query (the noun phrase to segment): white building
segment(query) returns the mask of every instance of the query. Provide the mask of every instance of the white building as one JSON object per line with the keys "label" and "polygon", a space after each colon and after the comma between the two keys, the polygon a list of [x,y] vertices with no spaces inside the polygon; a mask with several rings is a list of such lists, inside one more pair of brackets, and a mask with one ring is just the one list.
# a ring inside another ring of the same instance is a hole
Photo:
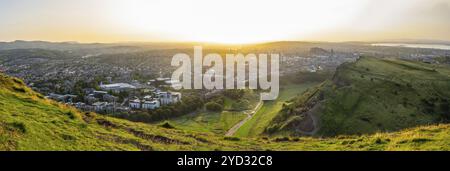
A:
{"label": "white building", "polygon": [[152,96],[148,95],[147,95],[142,98],[146,101],[151,101],[152,100]]}
{"label": "white building", "polygon": [[143,109],[147,109],[152,110],[160,107],[160,102],[157,100],[154,100],[150,101],[145,101],[142,103],[142,107]]}
{"label": "white building", "polygon": [[157,97],[153,97],[148,95],[144,97],[142,101],[138,98],[137,97],[133,100],[129,100],[129,107],[133,109],[146,109],[151,110],[156,109],[164,105],[172,104],[181,101],[181,93],[177,92],[157,92],[159,93],[155,93]]}
{"label": "white building", "polygon": [[129,103],[130,108],[134,109],[138,109],[141,108],[141,104],[139,99],[133,99],[135,100],[130,100]]}
{"label": "white building", "polygon": [[137,87],[127,83],[122,83],[106,84],[102,84],[101,82],[100,87],[101,89],[107,91],[111,90],[112,91],[115,93],[120,93],[120,92],[129,90],[136,89],[136,88]]}
{"label": "white building", "polygon": [[161,105],[166,105],[179,102],[181,99],[181,93],[177,92],[160,92],[156,93],[157,96],[160,100]]}
{"label": "white building", "polygon": [[94,110],[98,112],[100,112],[106,110],[106,107],[108,103],[106,102],[96,102],[92,105],[94,106]]}
{"label": "white building", "polygon": [[176,88],[180,88],[182,87],[182,83],[181,85],[180,81],[176,80],[167,80],[163,82],[165,83],[165,84],[170,87]]}

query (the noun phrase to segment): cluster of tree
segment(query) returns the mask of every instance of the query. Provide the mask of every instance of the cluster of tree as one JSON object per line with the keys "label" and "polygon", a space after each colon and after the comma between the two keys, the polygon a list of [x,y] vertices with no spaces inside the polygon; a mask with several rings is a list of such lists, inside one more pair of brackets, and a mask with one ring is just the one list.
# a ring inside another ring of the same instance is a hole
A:
{"label": "cluster of tree", "polygon": [[209,111],[219,112],[223,110],[223,105],[220,104],[216,102],[211,101],[213,102],[209,102],[205,104],[205,108]]}
{"label": "cluster of tree", "polygon": [[439,115],[438,120],[446,123],[450,121],[450,104],[448,99],[440,97],[432,97],[434,98],[425,99],[421,99],[421,102],[424,108],[423,111],[425,113],[433,115]]}
{"label": "cluster of tree", "polygon": [[232,99],[237,100],[241,98],[242,98],[245,93],[246,90],[244,89],[226,89],[223,94],[228,97]]}
{"label": "cluster of tree", "polygon": [[221,111],[225,109],[225,98],[228,98],[230,103],[226,109],[227,110],[233,110],[238,111],[245,110],[249,109],[250,104],[250,100],[252,99],[259,98],[256,96],[254,96],[253,90],[245,89],[228,89],[224,91],[224,92],[213,97],[208,100],[209,102],[205,104],[205,108],[210,111],[214,111],[216,112]]}
{"label": "cluster of tree", "polygon": [[234,110],[245,110],[249,109],[250,101],[246,99],[239,99],[234,103],[232,103],[231,108]]}
{"label": "cluster of tree", "polygon": [[[71,91],[69,92],[62,93],[62,94],[69,93],[78,96],[76,100],[77,101],[83,101],[84,97],[85,97],[85,93],[83,90],[83,89],[88,88],[92,88],[96,90],[100,90],[99,83],[105,80],[102,77],[98,76],[99,77],[95,77],[92,81],[79,80],[75,82]],[[60,92],[56,91],[54,92],[58,93]]]}
{"label": "cluster of tree", "polygon": [[144,82],[150,79],[155,78],[155,75],[149,74],[143,74],[139,71],[134,71],[131,73],[131,77],[133,80],[137,80],[141,82]]}
{"label": "cluster of tree", "polygon": [[120,102],[124,100],[126,98],[130,96],[130,93],[127,91],[121,91],[118,93],[115,92],[111,90],[110,91],[109,89],[108,94],[112,95],[116,97],[118,97],[118,101]]}
{"label": "cluster of tree", "polygon": [[436,57],[435,60],[442,64],[450,64],[450,56],[444,56],[440,57]]}
{"label": "cluster of tree", "polygon": [[212,98],[205,104],[205,108],[209,111],[219,112],[223,110],[224,106],[225,100],[223,95],[218,95]]}

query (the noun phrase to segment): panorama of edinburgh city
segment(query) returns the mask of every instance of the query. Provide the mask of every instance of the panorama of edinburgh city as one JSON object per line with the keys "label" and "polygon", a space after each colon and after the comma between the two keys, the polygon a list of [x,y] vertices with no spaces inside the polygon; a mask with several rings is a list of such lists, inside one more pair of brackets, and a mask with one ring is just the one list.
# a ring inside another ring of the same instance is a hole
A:
{"label": "panorama of edinburgh city", "polygon": [[[267,152],[265,156],[250,156],[248,160],[263,166],[279,164],[282,160],[269,154],[281,151],[450,151],[450,0],[63,0],[0,0],[0,151],[190,151]],[[194,158],[187,153],[175,153],[176,158],[165,161],[175,165],[200,165],[207,168],[222,163],[246,163],[246,156],[224,156],[223,161],[219,158]]]}

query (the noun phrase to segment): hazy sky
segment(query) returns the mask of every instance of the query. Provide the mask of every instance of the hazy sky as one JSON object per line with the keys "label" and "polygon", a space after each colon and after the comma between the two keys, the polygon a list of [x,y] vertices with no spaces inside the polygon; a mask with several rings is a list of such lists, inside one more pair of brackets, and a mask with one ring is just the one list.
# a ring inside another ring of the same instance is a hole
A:
{"label": "hazy sky", "polygon": [[0,41],[27,40],[98,42],[145,41],[204,41],[228,43],[240,43],[285,40],[349,41],[385,40],[390,39],[427,39],[450,40],[450,0],[0,0]]}

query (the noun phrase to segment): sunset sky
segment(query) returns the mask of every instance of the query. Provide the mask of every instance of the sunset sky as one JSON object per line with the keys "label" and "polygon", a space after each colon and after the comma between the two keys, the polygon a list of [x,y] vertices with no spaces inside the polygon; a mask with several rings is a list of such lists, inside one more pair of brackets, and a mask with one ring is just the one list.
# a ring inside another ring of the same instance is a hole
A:
{"label": "sunset sky", "polygon": [[286,40],[334,41],[376,41],[396,39],[423,39],[450,40],[450,0],[69,0],[0,0],[0,41],[29,40],[96,42],[153,41],[200,41],[226,43],[247,43]]}

